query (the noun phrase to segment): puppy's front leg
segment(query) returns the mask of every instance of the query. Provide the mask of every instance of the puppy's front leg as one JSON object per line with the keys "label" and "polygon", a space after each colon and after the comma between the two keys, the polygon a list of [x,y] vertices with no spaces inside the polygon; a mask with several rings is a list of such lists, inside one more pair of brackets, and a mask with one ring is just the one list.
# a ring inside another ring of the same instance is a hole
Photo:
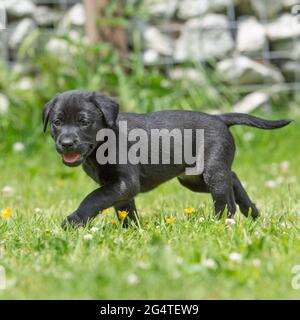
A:
{"label": "puppy's front leg", "polygon": [[112,183],[107,184],[102,187],[97,189],[88,195],[82,202],[77,210],[66,218],[63,222],[62,225],[63,228],[68,225],[75,226],[83,226],[90,220],[97,216],[99,212],[116,204],[120,202],[124,202],[128,199],[132,199],[138,192],[137,186],[127,181],[123,180],[119,180],[119,181]]}

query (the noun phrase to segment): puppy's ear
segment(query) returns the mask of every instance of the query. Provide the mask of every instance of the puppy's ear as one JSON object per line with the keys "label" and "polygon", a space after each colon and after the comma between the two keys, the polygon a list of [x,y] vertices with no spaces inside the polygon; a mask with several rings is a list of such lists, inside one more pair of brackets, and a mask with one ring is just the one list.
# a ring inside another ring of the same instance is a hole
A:
{"label": "puppy's ear", "polygon": [[90,100],[96,107],[100,109],[108,126],[108,127],[112,128],[116,123],[117,118],[119,111],[119,104],[111,98],[96,92],[93,92],[91,97]]}
{"label": "puppy's ear", "polygon": [[54,107],[57,100],[57,96],[51,100],[46,103],[43,109],[42,119],[43,123],[43,131],[46,132],[47,127],[49,119],[50,113],[53,108]]}

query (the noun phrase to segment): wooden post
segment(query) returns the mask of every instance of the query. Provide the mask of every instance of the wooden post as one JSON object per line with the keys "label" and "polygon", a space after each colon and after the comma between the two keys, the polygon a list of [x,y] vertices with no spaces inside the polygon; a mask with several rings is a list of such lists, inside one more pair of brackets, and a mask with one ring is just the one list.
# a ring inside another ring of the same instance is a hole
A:
{"label": "wooden post", "polygon": [[[117,49],[122,60],[127,58],[127,42],[126,33],[125,29],[121,26],[109,25],[105,25],[105,20],[109,20],[110,17],[106,17],[105,12],[106,7],[108,3],[108,0],[85,0],[85,7],[87,16],[85,29],[88,40],[91,43],[95,43],[100,41],[112,43],[110,44]],[[111,18],[121,16],[124,12],[124,2],[120,0],[120,4],[117,9],[113,14]],[[103,23],[101,22],[101,18],[103,18]]]}
{"label": "wooden post", "polygon": [[90,43],[95,43],[99,41],[99,32],[97,26],[97,22],[98,11],[97,4],[97,0],[85,0],[84,2],[85,6],[86,20],[85,27],[85,31],[87,38]]}

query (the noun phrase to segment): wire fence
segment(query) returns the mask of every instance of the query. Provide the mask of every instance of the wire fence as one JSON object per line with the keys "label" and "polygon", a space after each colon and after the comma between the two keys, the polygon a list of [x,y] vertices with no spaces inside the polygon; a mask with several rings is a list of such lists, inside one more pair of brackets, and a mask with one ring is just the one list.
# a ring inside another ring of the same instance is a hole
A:
{"label": "wire fence", "polygon": [[38,5],[51,5],[59,7],[62,11],[64,11],[68,9],[71,6],[77,3],[82,2],[83,1],[77,0],[33,0],[34,3]]}
{"label": "wire fence", "polygon": [[[0,57],[9,64],[14,62],[10,60],[9,47],[8,42],[10,34],[8,17],[4,9],[0,7],[0,27],[1,25],[1,19],[4,23],[2,28],[0,28]],[[38,6],[48,6],[58,11],[63,15],[69,8],[78,3],[83,2],[80,0],[32,0],[33,3]],[[45,27],[44,29],[51,32],[55,30],[55,28],[51,29]]]}
{"label": "wire fence", "polygon": [[[300,46],[300,36],[294,36],[292,40],[292,47],[280,50],[272,49],[271,42],[267,36],[262,50],[251,53],[247,52],[242,54],[254,60],[273,65],[280,65],[280,63],[292,60],[291,59],[291,52],[296,51],[296,48]],[[226,16],[228,20],[228,24],[226,28],[230,33],[234,40],[236,37],[240,22],[234,0],[233,0],[228,3],[226,11]],[[299,67],[293,70],[293,81],[287,81],[277,86],[279,91],[290,91],[294,93],[299,93],[300,85],[300,63],[299,58],[292,61],[299,64]],[[268,88],[273,84],[265,77],[263,84],[250,84],[246,85],[236,84],[230,84],[229,86],[234,88],[235,91],[241,93],[251,92]],[[172,23],[170,19],[165,18],[164,20],[161,20],[159,24],[155,25],[165,35],[179,33],[182,27],[176,23]],[[161,57],[158,63],[160,66],[164,66],[167,70],[179,64],[174,58],[174,51],[173,54],[168,57]],[[219,30],[225,30],[218,27],[214,28],[208,27],[204,27],[198,29],[199,35],[199,50],[203,50],[203,33]],[[257,21],[264,25],[274,22],[274,20],[267,17],[267,7],[265,10],[261,10],[261,13]],[[300,5],[296,5],[291,8],[291,14],[295,15],[299,15],[299,30],[300,28]],[[198,61],[193,61],[204,69],[207,64],[206,61],[200,60]],[[238,54],[234,53],[229,55],[225,58],[233,57]],[[298,7],[298,11],[294,9]]]}
{"label": "wire fence", "polygon": [[[270,42],[267,38],[262,51],[249,54],[250,53],[245,54],[250,58],[275,65],[283,61],[288,61],[292,50],[296,50],[296,46],[300,46],[300,37],[296,35],[293,39],[293,47],[291,48],[280,50],[273,50]],[[226,15],[229,22],[228,27],[233,38],[236,38],[239,25],[239,21],[234,1],[230,1],[227,6]],[[45,5],[53,7],[63,13],[67,11],[71,6],[82,1],[78,0],[34,0],[33,2],[37,5]],[[300,73],[299,68],[295,68],[294,71],[293,81],[287,81],[280,85],[280,90],[297,92],[300,88]],[[271,83],[266,78],[265,81],[261,84],[239,85],[241,84],[232,85],[236,91],[241,93],[264,89],[265,87],[270,87]],[[165,34],[174,34],[174,32],[180,32],[180,26],[173,24],[166,17],[164,20],[160,20],[160,23],[155,26]],[[0,35],[0,52],[9,63],[9,57],[8,39],[9,35],[8,30],[1,30]],[[163,66],[167,69],[177,66],[179,63],[173,58],[174,54],[169,57],[163,57],[155,65],[162,67]],[[257,18],[263,25],[271,22],[267,15],[266,10]],[[202,43],[201,41],[201,37],[204,33],[216,30],[216,28],[202,28],[199,32],[200,36],[199,43],[199,50],[201,50]],[[205,68],[205,62],[200,60],[196,62]]]}

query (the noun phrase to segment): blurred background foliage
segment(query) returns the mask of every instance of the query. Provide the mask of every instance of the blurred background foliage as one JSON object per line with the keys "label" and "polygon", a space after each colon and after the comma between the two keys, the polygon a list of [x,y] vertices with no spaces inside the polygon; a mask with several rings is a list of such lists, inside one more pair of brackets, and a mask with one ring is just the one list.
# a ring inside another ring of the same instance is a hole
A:
{"label": "blurred background foliage", "polygon": [[[40,28],[36,28],[25,37],[17,50],[16,63],[10,64],[4,61],[0,62],[0,91],[9,101],[9,110],[0,114],[0,136],[3,137],[0,146],[0,152],[9,151],[14,141],[21,141],[25,144],[29,151],[39,147],[43,141],[41,121],[41,113],[44,104],[58,92],[75,89],[97,90],[115,97],[120,103],[122,111],[137,112],[148,112],[170,108],[217,112],[227,111],[231,110],[232,104],[240,98],[241,94],[219,80],[207,63],[205,67],[194,62],[184,62],[180,66],[192,67],[203,75],[205,80],[198,83],[188,78],[171,80],[166,71],[166,66],[146,66],[141,59],[142,53],[142,38],[141,29],[132,27],[138,21],[147,21],[150,16],[144,1],[124,1],[124,10],[121,16],[113,16],[119,1],[109,1],[105,9],[105,19],[101,19],[101,24],[122,26],[131,31],[128,35],[130,52],[126,60],[120,58],[117,50],[108,42],[89,43],[81,30],[81,35],[73,34],[72,30],[64,33],[57,33],[53,41],[53,32]],[[287,94],[281,95],[273,100],[272,109],[263,109],[269,112],[276,110],[276,105],[283,105],[287,106],[294,102],[294,96]]]}

